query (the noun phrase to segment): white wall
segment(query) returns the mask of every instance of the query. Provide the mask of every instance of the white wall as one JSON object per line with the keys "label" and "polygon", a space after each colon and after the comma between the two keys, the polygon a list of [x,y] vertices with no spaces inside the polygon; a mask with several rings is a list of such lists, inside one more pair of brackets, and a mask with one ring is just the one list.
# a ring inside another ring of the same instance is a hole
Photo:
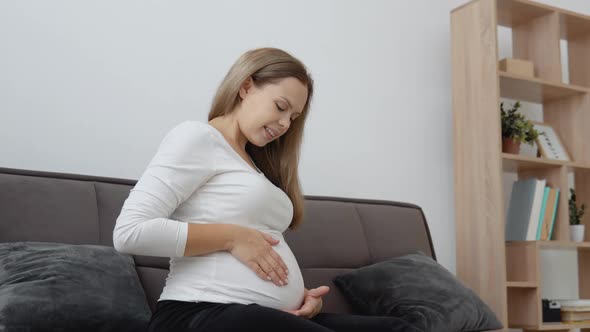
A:
{"label": "white wall", "polygon": [[[21,0],[0,2],[0,167],[9,167],[138,179],[167,130],[184,119],[205,120],[215,90],[229,68],[241,53],[251,48],[269,46],[283,48],[307,64],[316,82],[316,93],[306,130],[300,167],[304,193],[310,195],[329,195],[411,202],[422,206],[428,220],[439,262],[455,273],[455,244],[450,69],[450,10],[466,1],[427,1],[270,1],[103,1],[99,2],[55,0],[51,2]],[[544,1],[559,6],[588,13],[586,0]]]}

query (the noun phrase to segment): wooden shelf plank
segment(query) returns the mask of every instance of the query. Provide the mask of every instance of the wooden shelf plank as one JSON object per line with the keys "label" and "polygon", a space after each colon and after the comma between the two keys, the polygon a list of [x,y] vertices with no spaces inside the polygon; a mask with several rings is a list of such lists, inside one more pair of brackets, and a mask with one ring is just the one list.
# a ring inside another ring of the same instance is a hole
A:
{"label": "wooden shelf plank", "polygon": [[507,153],[501,153],[502,158],[503,170],[506,172],[517,172],[519,171],[535,169],[552,168],[570,165],[570,162],[527,156],[522,155],[518,155]]}
{"label": "wooden shelf plank", "polygon": [[590,328],[590,323],[567,323],[561,322],[559,323],[544,323],[540,326],[513,325],[509,326],[509,328],[519,328],[524,330],[539,331],[552,331],[567,330],[575,328]]}
{"label": "wooden shelf plank", "polygon": [[538,287],[537,283],[533,282],[521,281],[508,281],[507,283],[507,287],[514,288],[536,288]]}
{"label": "wooden shelf plank", "polygon": [[516,172],[524,170],[551,168],[565,166],[571,169],[587,170],[590,171],[590,164],[586,163],[581,163],[566,161],[553,160],[544,158],[521,155],[517,155],[508,153],[502,153],[501,156],[502,157],[503,169],[506,172]]}
{"label": "wooden shelf plank", "polygon": [[590,93],[590,89],[584,87],[556,82],[549,82],[542,79],[514,74],[503,71],[499,71],[500,87],[500,93],[501,97],[530,102],[537,103],[542,103],[578,94]]}
{"label": "wooden shelf plank", "polygon": [[580,163],[573,162],[568,165],[571,168],[583,170],[590,170],[590,164]]}
{"label": "wooden shelf plank", "polygon": [[581,243],[565,241],[539,241],[539,244],[541,248],[571,248],[586,249],[590,249],[590,242],[581,242]]}
{"label": "wooden shelf plank", "polygon": [[554,249],[561,248],[565,249],[570,248],[584,249],[582,250],[590,249],[590,242],[582,242],[560,241],[556,241],[553,240],[549,241],[506,241],[506,245],[517,245],[515,246],[524,245],[537,245],[541,248],[552,248]]}

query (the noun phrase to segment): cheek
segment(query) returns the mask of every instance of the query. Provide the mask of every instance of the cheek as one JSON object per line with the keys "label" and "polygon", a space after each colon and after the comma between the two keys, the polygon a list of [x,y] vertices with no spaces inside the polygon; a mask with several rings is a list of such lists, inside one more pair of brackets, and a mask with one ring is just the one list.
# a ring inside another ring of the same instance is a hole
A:
{"label": "cheek", "polygon": [[248,135],[257,135],[264,126],[270,123],[278,121],[280,117],[280,113],[276,111],[273,103],[253,98],[254,99],[249,100],[243,104],[243,110],[244,110],[242,118],[243,122],[247,127]]}
{"label": "cheek", "polygon": [[272,115],[272,107],[267,104],[269,103],[265,103],[258,101],[253,101],[246,105],[247,114],[252,118],[252,122],[259,122],[264,119]]}
{"label": "cheek", "polygon": [[260,136],[264,136],[264,131],[265,131],[264,127],[266,124],[263,117],[259,116],[251,118],[251,120],[248,124],[247,131],[247,136],[252,139],[256,137],[260,140]]}

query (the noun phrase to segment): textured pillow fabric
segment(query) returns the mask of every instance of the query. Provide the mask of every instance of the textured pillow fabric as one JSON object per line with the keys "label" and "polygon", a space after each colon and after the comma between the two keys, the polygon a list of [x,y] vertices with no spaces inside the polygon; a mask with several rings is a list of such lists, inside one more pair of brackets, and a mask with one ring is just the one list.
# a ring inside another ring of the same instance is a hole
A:
{"label": "textured pillow fabric", "polygon": [[78,331],[145,331],[151,314],[131,256],[117,252],[114,248],[96,245],[74,245],[39,242],[16,242],[12,243],[0,243],[0,331],[58,331],[63,332]]}
{"label": "textured pillow fabric", "polygon": [[471,290],[465,286],[447,270],[430,257],[421,252],[417,252],[364,267],[336,277],[333,281],[353,307],[362,314],[369,315],[392,316],[401,318],[423,331],[444,331],[448,332],[459,331],[484,331],[500,329],[502,325],[490,308]]}

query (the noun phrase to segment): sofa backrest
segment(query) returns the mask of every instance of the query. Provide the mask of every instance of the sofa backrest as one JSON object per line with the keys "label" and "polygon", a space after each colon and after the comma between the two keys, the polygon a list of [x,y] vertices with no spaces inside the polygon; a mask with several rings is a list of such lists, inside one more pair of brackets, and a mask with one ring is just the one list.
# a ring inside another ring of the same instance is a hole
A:
{"label": "sofa backrest", "polygon": [[[306,196],[304,222],[298,230],[285,232],[285,238],[297,258],[307,289],[327,284],[332,289],[324,299],[323,312],[355,313],[332,282],[333,277],[360,267],[419,250],[436,259],[427,223],[421,208],[412,204],[387,201],[313,196]],[[115,223],[123,204],[137,180],[4,168],[0,168],[0,242],[32,241],[113,246],[112,234]],[[152,311],[164,286],[169,266],[169,259],[160,257],[134,256],[137,271]]]}

